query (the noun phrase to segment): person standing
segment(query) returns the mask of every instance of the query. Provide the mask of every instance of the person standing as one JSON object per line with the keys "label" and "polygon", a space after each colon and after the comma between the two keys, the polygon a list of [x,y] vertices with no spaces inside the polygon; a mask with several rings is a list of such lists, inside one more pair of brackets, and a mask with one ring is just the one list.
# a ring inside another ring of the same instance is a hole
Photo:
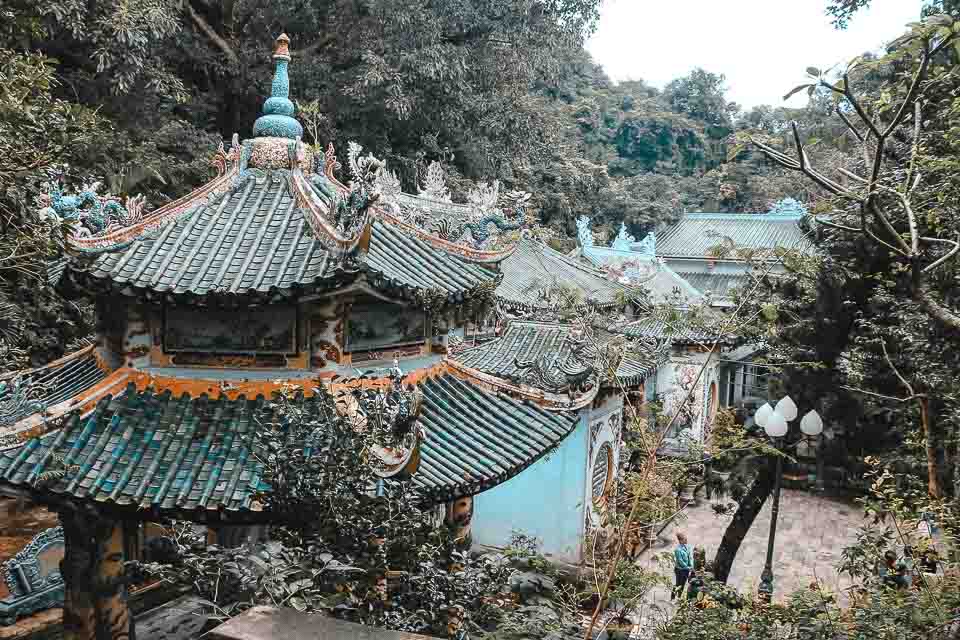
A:
{"label": "person standing", "polygon": [[682,532],[678,532],[676,536],[678,543],[674,551],[675,577],[675,586],[671,595],[671,600],[681,595],[693,569],[693,563],[692,550],[688,542],[687,536]]}

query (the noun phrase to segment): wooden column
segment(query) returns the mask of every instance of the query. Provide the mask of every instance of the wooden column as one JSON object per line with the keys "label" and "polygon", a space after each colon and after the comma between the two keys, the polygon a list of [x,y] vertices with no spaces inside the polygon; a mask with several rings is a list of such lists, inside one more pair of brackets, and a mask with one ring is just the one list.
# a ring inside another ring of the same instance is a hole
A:
{"label": "wooden column", "polygon": [[65,585],[64,612],[63,616],[64,640],[135,640],[133,619],[128,607],[127,580],[124,571],[124,528],[121,522],[105,518],[91,505],[65,504],[58,510],[65,537],[65,554],[60,566]]}

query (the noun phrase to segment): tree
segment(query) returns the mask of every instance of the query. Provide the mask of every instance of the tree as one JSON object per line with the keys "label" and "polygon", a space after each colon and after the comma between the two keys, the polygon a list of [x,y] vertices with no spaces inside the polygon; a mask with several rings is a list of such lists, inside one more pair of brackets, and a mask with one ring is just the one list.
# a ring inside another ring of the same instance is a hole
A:
{"label": "tree", "polygon": [[71,161],[89,152],[98,137],[107,131],[105,124],[93,111],[54,97],[57,85],[52,60],[39,54],[20,54],[0,49],[6,63],[0,81],[0,181],[5,186],[0,193],[0,354],[3,362],[0,369],[7,370],[42,363],[61,355],[66,344],[90,331],[90,313],[85,307],[65,303],[54,296],[46,285],[46,261],[57,255],[66,229],[44,218],[39,212],[38,199],[50,181],[66,174],[67,179],[79,179]]}
{"label": "tree", "polygon": [[[793,125],[797,156],[792,158],[761,141],[755,141],[756,146],[775,162],[789,169],[800,172],[850,206],[818,221],[832,231],[862,236],[862,242],[888,258],[891,277],[898,281],[900,294],[923,310],[927,320],[943,330],[954,332],[960,330],[960,314],[941,302],[942,294],[934,290],[938,272],[955,270],[950,261],[960,249],[960,241],[937,233],[943,226],[929,224],[914,211],[918,189],[923,177],[919,166],[923,129],[923,94],[930,90],[931,68],[953,43],[952,20],[944,15],[936,15],[893,43],[889,61],[918,60],[909,72],[908,80],[895,86],[900,91],[895,104],[888,93],[881,94],[876,104],[865,107],[854,91],[848,71],[837,85],[827,82],[816,69],[810,69],[815,81],[809,87],[824,86],[839,97],[837,114],[860,145],[864,160],[859,173],[843,168],[838,170],[848,182],[844,184],[826,176],[810,164],[795,124]],[[891,360],[882,337],[878,343],[891,372],[901,381],[905,395],[894,396],[901,402],[916,403],[926,443],[929,492],[938,498],[943,495],[942,472],[938,470],[937,447],[928,394],[917,392]],[[899,148],[890,142],[898,137],[905,142]]]}

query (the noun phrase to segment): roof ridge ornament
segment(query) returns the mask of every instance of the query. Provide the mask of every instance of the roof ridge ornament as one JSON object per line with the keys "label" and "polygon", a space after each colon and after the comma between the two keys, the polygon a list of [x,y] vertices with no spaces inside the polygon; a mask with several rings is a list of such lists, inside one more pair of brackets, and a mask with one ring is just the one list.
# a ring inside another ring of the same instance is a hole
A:
{"label": "roof ridge ornament", "polygon": [[446,173],[442,165],[439,161],[434,160],[428,166],[423,185],[418,187],[419,195],[422,197],[441,202],[452,202],[451,195],[446,183]]}
{"label": "roof ridge ornament", "polygon": [[291,57],[289,50],[289,37],[284,33],[277,38],[273,57],[275,61],[275,71],[271,86],[271,96],[264,102],[263,113],[255,122],[253,133],[254,137],[276,137],[294,139],[303,136],[303,127],[293,116],[295,112],[295,106],[289,99],[289,81],[288,68]]}
{"label": "roof ridge ornament", "polygon": [[124,206],[115,195],[98,195],[99,182],[83,187],[76,195],[66,195],[59,185],[54,186],[49,193],[41,196],[41,215],[48,219],[61,223],[75,223],[70,232],[70,237],[95,237],[107,234],[120,228],[135,225],[142,221],[145,197],[141,195],[126,198]]}

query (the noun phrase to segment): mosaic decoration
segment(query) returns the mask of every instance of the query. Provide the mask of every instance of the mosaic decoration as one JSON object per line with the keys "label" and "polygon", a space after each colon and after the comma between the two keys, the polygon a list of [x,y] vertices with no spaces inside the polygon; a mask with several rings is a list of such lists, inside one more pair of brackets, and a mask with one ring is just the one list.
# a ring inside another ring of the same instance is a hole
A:
{"label": "mosaic decoration", "polygon": [[25,416],[45,410],[43,404],[40,400],[44,395],[43,385],[33,384],[19,376],[5,381],[0,381],[0,427],[10,427]]}
{"label": "mosaic decoration", "polygon": [[240,353],[291,354],[297,352],[295,341],[296,329],[296,310],[292,308],[279,308],[273,307],[268,310],[244,310],[222,311],[175,307],[166,310],[164,328],[164,352]]}
{"label": "mosaic decoration", "polygon": [[253,133],[254,137],[276,137],[290,139],[302,138],[303,132],[302,126],[293,116],[295,109],[294,105],[289,99],[289,85],[288,66],[291,59],[289,51],[289,37],[285,34],[281,34],[277,39],[273,58],[276,63],[274,76],[271,87],[271,96],[265,101],[262,116],[255,121]]}
{"label": "mosaic decoration", "polygon": [[[330,212],[330,220],[338,232],[348,235],[355,233],[366,224],[368,208],[379,199],[376,184],[377,175],[384,170],[384,163],[370,154],[363,157],[361,145],[350,141],[348,148],[348,164],[352,178],[349,184],[349,190],[345,194],[338,190],[334,191]],[[331,145],[329,149],[334,166],[338,165]]]}
{"label": "mosaic decoration", "polygon": [[514,365],[518,370],[518,374],[524,378],[529,378],[532,385],[554,393],[567,392],[571,397],[576,393],[590,390],[595,384],[595,371],[593,367],[579,362],[576,357],[572,355],[564,362],[552,362],[549,354],[545,354],[538,358],[524,361],[514,358]]}
{"label": "mosaic decoration", "polygon": [[441,164],[437,161],[433,161],[428,166],[423,185],[419,187],[419,196],[440,202],[452,202],[449,190],[446,185],[446,174]]}
{"label": "mosaic decoration", "polygon": [[774,203],[769,212],[772,215],[781,215],[785,217],[791,217],[800,218],[808,215],[808,211],[805,205],[793,198],[784,198]]}
{"label": "mosaic decoration", "polygon": [[[401,472],[413,473],[417,463],[411,460],[418,443],[424,436],[423,430],[417,423],[423,402],[422,393],[414,386],[405,387],[403,383],[404,373],[395,359],[392,367],[384,372],[391,381],[388,388],[367,388],[341,389],[333,395],[336,411],[349,420],[351,425],[357,432],[369,434],[374,443],[371,448],[374,454],[372,461],[377,473],[383,477],[392,477]],[[317,429],[305,443],[308,450],[323,447],[322,433]]]}
{"label": "mosaic decoration", "polygon": [[590,219],[586,216],[579,216],[576,221],[578,241],[581,247],[585,248],[594,246],[594,240],[593,233],[590,228]]}
{"label": "mosaic decoration", "polygon": [[63,556],[64,542],[64,533],[61,526],[45,530],[37,535],[15,556],[3,565],[4,582],[9,592],[8,596],[0,600],[0,625],[5,626],[14,624],[19,617],[24,617],[45,609],[62,606],[65,587],[60,571],[60,560]]}
{"label": "mosaic decoration", "polygon": [[636,238],[631,235],[627,230],[625,223],[622,223],[618,234],[611,245],[611,248],[624,251],[630,251],[632,246],[636,242]]}
{"label": "mosaic decoration", "polygon": [[472,219],[451,215],[441,216],[432,221],[432,231],[443,239],[453,242],[463,242],[477,249],[486,248],[506,232],[522,229],[527,223],[526,206],[531,196],[524,192],[513,191],[500,196],[499,184],[495,181],[491,187],[484,182],[470,194],[470,214]]}
{"label": "mosaic decoration", "polygon": [[592,473],[592,496],[595,502],[599,502],[605,497],[613,475],[613,449],[610,442],[604,442],[599,447],[594,458]]}
{"label": "mosaic decoration", "polygon": [[231,146],[229,152],[225,149],[222,139],[220,142],[212,160],[212,164],[216,169],[218,177],[224,176],[230,168],[232,168],[240,160],[240,152],[241,146],[238,133],[234,133],[232,139]]}
{"label": "mosaic decoration", "polygon": [[50,193],[42,198],[43,209],[40,214],[59,222],[74,223],[72,234],[79,237],[101,236],[120,228],[138,224],[143,218],[143,209],[145,200],[143,196],[128,198],[124,207],[115,197],[98,195],[97,191],[99,184],[95,183],[74,195],[66,195],[59,186],[53,188]]}

